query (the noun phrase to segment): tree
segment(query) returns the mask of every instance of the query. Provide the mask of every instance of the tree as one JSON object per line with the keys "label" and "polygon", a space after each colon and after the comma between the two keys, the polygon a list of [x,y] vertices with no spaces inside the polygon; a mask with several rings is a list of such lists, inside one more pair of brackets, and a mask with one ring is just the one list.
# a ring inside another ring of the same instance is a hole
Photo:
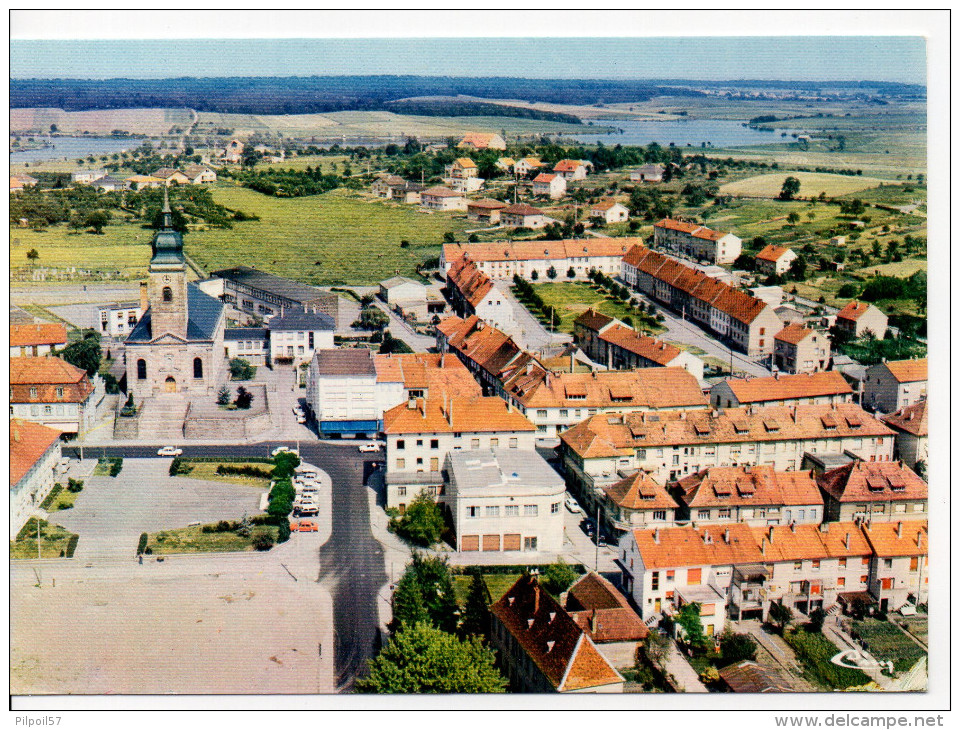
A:
{"label": "tree", "polygon": [[89,213],[85,219],[85,224],[89,227],[93,228],[95,234],[99,235],[103,233],[103,228],[109,223],[111,216],[107,211],[97,210]]}
{"label": "tree", "polygon": [[29,261],[34,261],[39,260],[40,256],[38,252],[35,248],[33,248],[27,252],[26,257]]}
{"label": "tree", "polygon": [[555,267],[551,265],[547,271],[547,275],[551,280],[556,279],[557,275],[558,275],[557,271]]}
{"label": "tree", "polygon": [[571,584],[579,577],[577,572],[569,565],[564,562],[561,557],[556,562],[549,565],[544,571],[540,583],[549,593],[555,597],[559,597],[560,594],[568,589]]}
{"label": "tree", "polygon": [[251,380],[255,375],[256,371],[256,367],[246,360],[241,358],[234,358],[229,361],[229,369],[232,380]]}
{"label": "tree", "polygon": [[230,389],[226,385],[222,385],[218,391],[216,403],[223,406],[230,404],[231,394]]}
{"label": "tree", "polygon": [[799,214],[795,211],[788,214],[787,219],[788,223],[795,224],[799,222],[800,218]]}
{"label": "tree", "polygon": [[245,387],[240,386],[237,391],[237,395],[234,402],[238,409],[245,410],[250,408],[254,397]]}
{"label": "tree", "polygon": [[782,635],[786,627],[792,619],[793,615],[792,609],[779,602],[772,602],[768,612],[768,619],[777,627],[780,634]]}
{"label": "tree", "polygon": [[446,243],[453,243],[456,241],[456,237],[454,233],[450,231],[448,231],[443,234],[443,241]]}
{"label": "tree", "polygon": [[356,691],[362,693],[396,694],[461,693],[504,693],[507,683],[495,666],[495,654],[475,636],[464,640],[431,626],[423,621],[411,627],[401,629],[374,659],[369,661],[369,675],[356,682]]}
{"label": "tree", "polygon": [[792,200],[799,193],[800,187],[800,180],[792,176],[788,176],[784,181],[780,192],[778,196],[780,200]]}
{"label": "tree", "polygon": [[389,324],[389,319],[388,315],[378,308],[373,306],[365,308],[361,311],[359,319],[353,323],[353,327],[369,331],[376,330],[381,330]]}
{"label": "tree", "polygon": [[489,626],[489,605],[490,599],[487,587],[479,570],[475,570],[472,576],[470,587],[462,615],[462,620],[457,633],[462,637],[473,635],[484,636]]}
{"label": "tree", "polygon": [[671,642],[668,636],[654,630],[649,633],[644,646],[643,650],[649,662],[660,671],[664,671],[670,651]]}
{"label": "tree", "polygon": [[391,631],[399,630],[401,623],[416,615],[415,611],[408,611],[405,607],[413,606],[409,585],[414,585],[419,592],[426,615],[425,620],[442,630],[451,632],[457,629],[459,611],[455,597],[449,564],[445,558],[429,557],[418,551],[414,551],[412,561],[407,566],[398,584],[398,592],[402,583],[408,585],[404,589],[405,594],[399,608],[395,610]]}
{"label": "tree", "polygon": [[805,277],[807,265],[805,259],[799,256],[791,262],[788,272],[789,277],[798,281],[803,281]]}
{"label": "tree", "polygon": [[271,534],[265,530],[258,530],[253,533],[252,540],[252,545],[256,551],[263,551],[270,550],[274,544],[274,540]]}
{"label": "tree", "polygon": [[575,268],[571,266],[568,270],[567,273],[567,277],[571,279],[575,278],[576,277],[576,273]]}
{"label": "tree", "polygon": [[821,607],[820,607],[811,612],[809,616],[810,620],[807,625],[807,630],[812,633],[821,633],[827,614],[825,610]]}
{"label": "tree", "polygon": [[687,644],[694,648],[699,649],[704,647],[708,644],[703,628],[700,616],[701,604],[697,602],[692,602],[683,605],[675,615],[676,624],[682,629],[683,637]]}
{"label": "tree", "polygon": [[536,281],[539,279],[539,274],[538,272],[535,268],[531,273],[531,280]]}
{"label": "tree", "polygon": [[756,261],[754,257],[748,254],[740,254],[733,263],[733,268],[749,271],[754,271],[756,267]]}
{"label": "tree", "polygon": [[410,503],[401,517],[391,519],[390,523],[391,529],[407,541],[423,547],[429,547],[439,541],[444,527],[443,515],[440,508],[429,495],[422,491]]}
{"label": "tree", "polygon": [[100,343],[100,335],[94,330],[84,330],[81,340],[74,342],[59,353],[60,357],[67,362],[86,371],[91,378],[99,371],[102,354]]}
{"label": "tree", "polygon": [[720,644],[720,648],[724,663],[733,663],[745,660],[754,660],[758,648],[755,640],[749,634],[734,633],[728,629],[721,637]]}
{"label": "tree", "polygon": [[424,622],[428,622],[429,618],[423,596],[422,587],[418,584],[416,573],[412,571],[406,571],[398,582],[391,601],[393,619],[391,625],[391,629],[394,633],[405,626],[411,626]]}

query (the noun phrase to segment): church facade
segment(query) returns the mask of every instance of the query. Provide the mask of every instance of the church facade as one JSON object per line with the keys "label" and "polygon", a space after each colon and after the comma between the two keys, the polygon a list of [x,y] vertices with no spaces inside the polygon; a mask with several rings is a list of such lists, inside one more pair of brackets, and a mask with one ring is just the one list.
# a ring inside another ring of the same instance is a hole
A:
{"label": "church facade", "polygon": [[162,227],[153,238],[147,290],[149,307],[125,342],[127,387],[138,404],[145,398],[171,393],[180,393],[192,396],[215,396],[219,387],[227,380],[227,364],[224,344],[225,312],[222,302],[204,293],[194,284],[188,282],[181,234],[173,229],[170,207],[165,195]]}

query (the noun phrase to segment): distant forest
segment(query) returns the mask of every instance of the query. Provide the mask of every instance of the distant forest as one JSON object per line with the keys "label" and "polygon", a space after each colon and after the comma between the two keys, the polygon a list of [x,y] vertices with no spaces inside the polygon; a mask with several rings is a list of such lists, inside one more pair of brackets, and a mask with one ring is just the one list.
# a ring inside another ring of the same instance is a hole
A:
{"label": "distant forest", "polygon": [[413,76],[316,76],[312,77],[258,77],[88,80],[78,79],[11,79],[10,84],[10,108],[51,107],[74,111],[94,109],[184,107],[207,112],[265,114],[323,113],[351,110],[389,110],[428,115],[476,115],[519,116],[572,122],[563,115],[534,116],[542,113],[520,107],[503,107],[457,99],[444,102],[424,101],[409,97],[442,96],[447,97],[466,96],[564,104],[589,105],[644,101],[659,95],[701,97],[704,89],[788,89],[806,91],[821,89],[842,90],[852,95],[871,94],[922,99],[926,89],[921,85],[880,82],[733,81],[621,80],[423,77]]}

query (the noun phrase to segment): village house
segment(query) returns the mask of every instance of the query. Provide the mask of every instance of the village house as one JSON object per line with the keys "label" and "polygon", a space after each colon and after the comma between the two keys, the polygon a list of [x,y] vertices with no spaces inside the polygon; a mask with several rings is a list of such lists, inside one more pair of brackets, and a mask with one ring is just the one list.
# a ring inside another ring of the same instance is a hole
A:
{"label": "village house", "polygon": [[594,643],[604,657],[616,668],[634,668],[636,661],[637,652],[649,635],[649,629],[630,605],[627,598],[608,580],[597,572],[589,571],[570,586],[560,598],[563,608]]}
{"label": "village house", "polygon": [[422,201],[422,193],[426,186],[422,184],[404,180],[398,183],[394,182],[390,182],[390,198],[404,204],[419,205]]}
{"label": "village house", "polygon": [[553,200],[561,199],[566,193],[566,181],[561,175],[550,173],[539,173],[533,180],[532,193],[536,196],[543,196]]}
{"label": "village house", "polygon": [[500,212],[504,209],[508,207],[507,203],[487,198],[483,198],[478,200],[470,200],[467,204],[467,214],[468,218],[473,219],[487,223],[491,225],[497,225],[500,221]]}
{"label": "village house", "polygon": [[403,185],[405,181],[402,177],[394,175],[382,174],[371,184],[371,194],[379,198],[386,199],[391,199],[394,187]]}
{"label": "village house", "polygon": [[797,255],[792,249],[779,246],[773,244],[769,244],[762,249],[755,257],[757,271],[768,276],[783,276],[790,268],[793,261],[797,260]]}
{"label": "village house", "polygon": [[93,187],[100,192],[112,192],[124,190],[126,186],[125,181],[108,176],[104,177],[100,178],[92,183]]}
{"label": "village house", "polygon": [[447,271],[447,286],[454,311],[461,317],[465,318],[474,315],[500,329],[512,329],[515,325],[515,314],[512,302],[491,278],[479,270],[473,262],[467,258],[462,258]]}
{"label": "village house", "polygon": [[610,224],[624,222],[629,219],[629,211],[627,207],[620,203],[610,200],[602,200],[590,206],[589,215],[592,218],[597,218],[602,219],[605,224]]}
{"label": "village house", "polygon": [[266,325],[269,335],[271,363],[293,362],[294,365],[311,360],[317,350],[326,350],[334,348],[334,332],[337,326],[330,316],[313,308],[289,308],[271,317]]}
{"label": "village house", "polygon": [[244,149],[244,145],[239,139],[232,139],[226,146],[221,155],[225,162],[232,163],[238,163],[241,161]]}
{"label": "village house", "polygon": [[[831,344],[828,336],[814,329],[804,327],[801,321],[791,322],[774,336],[774,367],[791,374],[812,373],[826,370],[831,361]],[[784,317],[778,308],[778,316],[785,321]]]}
{"label": "village house", "polygon": [[888,324],[888,317],[872,304],[859,302],[855,300],[848,303],[836,316],[836,327],[853,338],[861,338],[869,331],[878,339],[884,339]]}
{"label": "village house", "polygon": [[10,359],[10,417],[31,421],[68,433],[86,432],[95,426],[99,418],[106,393],[103,379],[98,374],[90,378],[84,370],[76,367],[58,357],[16,357]]}
{"label": "village house", "polygon": [[525,364],[532,360],[509,336],[485,322],[475,315],[463,319],[453,316],[443,319],[436,327],[437,348],[440,353],[453,352],[476,378],[483,388],[485,395],[501,395],[503,391],[502,384],[506,368],[512,364]]}
{"label": "village house", "polygon": [[45,356],[51,354],[56,347],[65,347],[67,343],[67,335],[65,325],[57,323],[45,323],[41,324],[10,324],[10,357],[30,357]]}
{"label": "village house", "polygon": [[448,211],[466,211],[467,202],[465,196],[460,192],[456,192],[446,187],[440,186],[435,186],[421,191],[421,206],[429,210]]}
{"label": "village house", "polygon": [[503,156],[496,161],[495,166],[500,170],[504,172],[511,172],[512,169],[516,161],[514,158]]}
{"label": "village house", "polygon": [[539,583],[537,575],[522,575],[502,597],[490,606],[491,619],[490,644],[495,649],[511,690],[516,692],[553,693],[622,693],[625,680],[603,655],[583,629]]}
{"label": "village house", "polygon": [[451,451],[445,457],[443,473],[443,488],[438,500],[450,514],[454,530],[457,550],[461,552],[534,552],[559,553],[564,547],[564,508],[565,486],[563,480],[539,454],[501,447],[491,449]]}
{"label": "village house", "polygon": [[730,378],[714,385],[710,391],[710,401],[715,407],[730,408],[751,405],[762,407],[804,404],[832,404],[853,402],[853,391],[841,374],[835,371],[827,371],[810,374],[786,375],[776,374],[772,376],[752,378]]}
{"label": "village house", "polygon": [[184,167],[183,173],[188,179],[190,184],[198,185],[203,184],[209,184],[217,181],[217,173],[206,165],[191,164]]}
{"label": "village house", "polygon": [[413,398],[383,413],[383,431],[386,436],[386,506],[403,510],[408,502],[424,490],[432,496],[437,496],[444,482],[440,470],[446,456],[451,451],[507,448],[532,453],[535,448],[535,427],[526,417],[500,398],[445,394],[440,397]]}
{"label": "village house", "polygon": [[802,524],[820,524],[824,515],[823,498],[812,471],[777,471],[771,466],[762,465],[754,466],[745,465],[736,467],[712,467],[678,480],[674,494],[680,505],[677,515],[677,521],[692,521],[696,524],[742,522],[755,526]]}
{"label": "village house", "polygon": [[742,240],[731,233],[716,231],[702,225],[665,218],[654,224],[654,246],[698,260],[705,260],[714,264],[730,264],[742,253]]}
{"label": "village house", "polygon": [[857,459],[842,466],[825,472],[816,478],[823,495],[825,508],[824,521],[868,520],[876,522],[927,519],[928,488],[926,483],[900,461],[869,462]]}
{"label": "village house", "polygon": [[238,266],[212,272],[209,279],[198,282],[199,288],[209,295],[218,298],[227,305],[229,319],[238,320],[242,325],[256,323],[289,309],[314,309],[328,315],[336,322],[339,310],[339,299],[337,295],[300,282],[271,274],[246,266]]}
{"label": "village house", "polygon": [[256,366],[265,366],[269,361],[270,350],[269,331],[264,327],[248,327],[244,328],[224,328],[224,345],[227,359],[242,358]]}
{"label": "village house", "polygon": [[381,413],[378,408],[377,372],[372,352],[366,348],[317,350],[308,368],[305,400],[310,413],[316,421],[321,438],[328,438],[335,434],[344,435],[375,435],[382,430]]}
{"label": "village house", "polygon": [[77,170],[71,173],[71,183],[82,184],[90,184],[101,178],[105,177],[107,174],[106,170],[99,169],[95,170]]}
{"label": "village house", "polygon": [[21,191],[27,187],[34,187],[38,185],[39,180],[29,175],[22,174],[10,175],[10,192],[12,193]]}
{"label": "village house", "polygon": [[484,180],[478,176],[478,169],[476,164],[472,159],[465,157],[456,159],[451,165],[446,168],[447,178],[443,181],[447,184],[456,192],[467,193],[478,190],[483,187]]}
{"label": "village house", "polygon": [[615,535],[623,531],[652,526],[669,527],[674,526],[680,506],[663,485],[658,482],[645,472],[641,470],[602,488],[605,498],[598,498],[603,512],[601,519]]}
{"label": "village house", "polygon": [[380,282],[378,295],[386,304],[395,305],[401,302],[426,300],[426,287],[420,282],[406,277],[396,276]]}
{"label": "village house", "polygon": [[562,159],[553,167],[553,172],[560,175],[567,181],[585,179],[588,174],[588,168],[592,167],[592,163],[581,160]]}
{"label": "village house", "polygon": [[927,397],[927,358],[920,359],[882,362],[867,369],[865,378],[862,405],[866,408],[883,413],[891,413],[909,405],[916,404]]}
{"label": "village house", "polygon": [[148,175],[135,174],[129,177],[125,178],[124,182],[126,189],[135,191],[147,189],[158,188],[165,185],[165,180]]}
{"label": "village house", "polygon": [[459,147],[477,150],[483,150],[487,149],[496,150],[506,150],[506,142],[499,134],[491,133],[467,133],[457,145]]}
{"label": "village house", "polygon": [[[514,274],[528,281],[536,277],[542,280],[548,279],[547,273],[552,265],[559,277],[565,277],[570,268],[574,268],[575,280],[587,280],[591,269],[613,276],[619,275],[623,256],[635,245],[643,241],[639,238],[603,238],[592,237],[581,239],[567,239],[559,241],[522,241],[467,244],[454,243],[443,245],[440,258],[440,267],[444,272],[460,258],[467,256],[485,273],[493,279],[512,281]],[[501,213],[502,222],[505,208]]]}
{"label": "village house", "polygon": [[749,407],[719,411],[701,410],[600,414],[590,417],[561,434],[560,453],[568,482],[591,502],[596,490],[640,469],[646,470],[657,479],[672,482],[711,466],[770,465],[779,471],[800,469],[805,452],[820,454],[851,452],[866,460],[887,461],[892,460],[894,432],[853,404],[844,403],[831,406],[822,405],[763,408]]}
{"label": "village house", "polygon": [[704,362],[694,355],[675,346],[639,333],[613,317],[589,309],[574,320],[574,340],[590,359],[608,368],[618,370],[657,367],[682,367],[699,381],[703,379]]}
{"label": "village house", "polygon": [[66,470],[62,465],[62,443],[59,430],[16,418],[12,418],[9,425],[10,523],[10,540],[14,539],[59,480],[65,478]]}
{"label": "village house", "polygon": [[500,210],[500,223],[502,226],[509,227],[537,229],[542,228],[551,222],[544,212],[532,206],[525,204],[513,204]]}
{"label": "village house", "polygon": [[895,443],[895,457],[903,461],[912,469],[919,469],[918,464],[922,464],[924,470],[928,462],[928,429],[927,400],[925,399],[918,403],[904,407],[892,414],[882,417],[882,421],[896,432]]}
{"label": "village house", "polygon": [[621,277],[629,286],[680,313],[730,346],[752,357],[772,354],[774,347],[774,335],[782,329],[782,324],[770,305],[712,277],[638,244],[621,259]]}
{"label": "village house", "polygon": [[928,552],[929,539],[927,522],[898,522],[866,523],[863,532],[872,549],[873,555],[870,566],[868,590],[877,599],[881,613],[897,611],[907,604],[926,604],[928,600],[929,577]]}
{"label": "village house", "polygon": [[521,177],[525,177],[534,171],[542,168],[544,165],[540,159],[535,157],[527,157],[516,161],[513,166],[514,174]]}
{"label": "village house", "polygon": [[163,167],[152,172],[151,176],[155,178],[163,180],[167,186],[176,185],[184,185],[192,183],[190,178],[175,168]]}
{"label": "village house", "polygon": [[119,338],[123,338],[133,330],[148,307],[146,282],[141,282],[140,291],[141,297],[139,301],[130,301],[104,305],[99,308],[99,318],[101,334]]}
{"label": "village house", "polygon": [[662,182],[664,171],[663,166],[658,164],[646,164],[635,170],[631,171],[629,178],[631,182]]}

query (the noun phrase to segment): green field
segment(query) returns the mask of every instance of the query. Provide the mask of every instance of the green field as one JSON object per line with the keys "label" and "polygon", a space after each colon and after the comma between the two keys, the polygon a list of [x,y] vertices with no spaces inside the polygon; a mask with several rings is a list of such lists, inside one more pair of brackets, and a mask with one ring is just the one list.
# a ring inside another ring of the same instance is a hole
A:
{"label": "green field", "polygon": [[[491,602],[499,600],[508,589],[514,585],[520,576],[519,574],[484,574],[483,579],[490,594]],[[468,575],[455,575],[453,578],[455,598],[459,606],[465,605],[469,593],[472,577]]]}
{"label": "green field", "polygon": [[[607,315],[621,319],[628,317],[635,321],[637,320],[636,312],[621,301],[608,295],[594,285],[581,282],[557,282],[551,283],[534,284],[534,288],[547,305],[555,307],[561,318],[557,327],[558,331],[570,333],[573,331],[573,322],[581,314],[590,308]],[[656,333],[649,327],[645,327],[647,333]],[[663,327],[657,327],[656,332],[662,331]]]}
{"label": "green field", "polygon": [[838,196],[878,187],[888,181],[870,177],[787,171],[782,173],[758,175],[722,185],[720,189],[720,194],[740,196],[777,198],[784,181],[789,175],[796,178],[801,182],[798,197],[815,197],[823,193],[830,197]]}
{"label": "green field", "polygon": [[[52,525],[40,519],[40,536],[39,557],[46,558],[62,557],[61,553],[67,553],[70,540],[76,536],[59,525]],[[37,530],[37,520],[32,517],[22,529],[15,540],[10,541],[10,559],[38,559]]]}
{"label": "green field", "polygon": [[147,549],[154,555],[163,555],[181,553],[210,552],[229,552],[252,551],[252,535],[260,531],[268,532],[275,540],[277,535],[277,526],[257,526],[251,528],[250,535],[245,537],[233,532],[202,532],[202,526],[193,526],[152,533],[148,535]]}

